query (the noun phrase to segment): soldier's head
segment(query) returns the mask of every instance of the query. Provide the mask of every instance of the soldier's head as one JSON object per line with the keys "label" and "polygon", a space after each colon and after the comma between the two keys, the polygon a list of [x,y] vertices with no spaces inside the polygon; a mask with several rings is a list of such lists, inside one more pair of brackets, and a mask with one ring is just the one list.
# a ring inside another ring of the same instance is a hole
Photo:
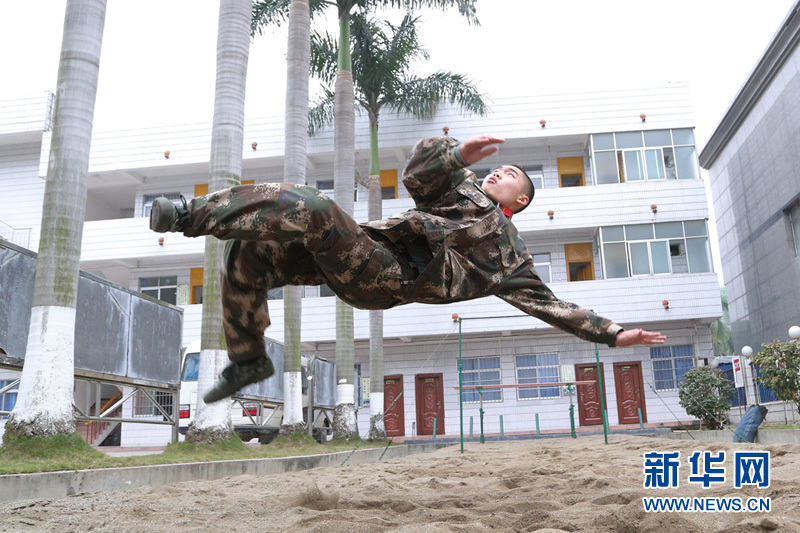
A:
{"label": "soldier's head", "polygon": [[525,171],[517,165],[502,165],[486,176],[482,185],[483,190],[493,200],[502,206],[507,207],[515,213],[519,213],[527,207],[533,199],[535,191],[532,181]]}

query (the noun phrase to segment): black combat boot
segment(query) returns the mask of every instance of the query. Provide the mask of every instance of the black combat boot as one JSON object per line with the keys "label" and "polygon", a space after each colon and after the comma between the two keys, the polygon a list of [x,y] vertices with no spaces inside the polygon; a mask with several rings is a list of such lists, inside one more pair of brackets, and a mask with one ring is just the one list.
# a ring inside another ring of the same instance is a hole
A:
{"label": "black combat boot", "polygon": [[244,363],[232,363],[222,370],[220,379],[210,391],[206,393],[203,399],[206,403],[212,403],[223,399],[229,397],[244,387],[251,384],[256,383],[268,378],[274,374],[274,367],[269,357],[264,357],[256,360]]}
{"label": "black combat boot", "polygon": [[186,199],[181,195],[182,206],[177,206],[172,202],[164,197],[155,198],[152,204],[150,218],[150,229],[156,232],[162,233],[167,232],[182,232],[188,227],[190,220]]}

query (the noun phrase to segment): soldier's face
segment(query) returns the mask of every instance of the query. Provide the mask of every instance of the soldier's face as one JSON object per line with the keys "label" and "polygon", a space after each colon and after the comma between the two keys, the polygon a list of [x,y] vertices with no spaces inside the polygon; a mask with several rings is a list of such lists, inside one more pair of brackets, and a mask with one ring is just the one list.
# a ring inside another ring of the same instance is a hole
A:
{"label": "soldier's face", "polygon": [[525,185],[525,178],[520,169],[510,165],[503,165],[487,175],[482,184],[482,188],[490,198],[501,205],[509,208],[515,210],[528,203],[529,199],[524,193]]}

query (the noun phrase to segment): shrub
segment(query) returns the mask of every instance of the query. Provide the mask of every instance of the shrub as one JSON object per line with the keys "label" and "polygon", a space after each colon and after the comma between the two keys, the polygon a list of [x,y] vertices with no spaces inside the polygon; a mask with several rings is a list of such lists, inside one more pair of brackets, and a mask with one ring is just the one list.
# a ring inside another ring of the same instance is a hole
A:
{"label": "shrub", "polygon": [[700,419],[704,425],[710,429],[721,429],[726,417],[725,413],[731,406],[731,395],[735,392],[734,388],[727,379],[723,377],[719,370],[709,367],[699,367],[685,373],[679,387],[679,394],[680,404],[688,414]]}
{"label": "shrub", "polygon": [[774,390],[778,399],[783,401],[792,402],[800,409],[800,343],[796,341],[783,342],[773,341],[775,342],[762,344],[762,350],[753,356],[753,362],[757,365],[760,375],[755,379],[759,384]]}

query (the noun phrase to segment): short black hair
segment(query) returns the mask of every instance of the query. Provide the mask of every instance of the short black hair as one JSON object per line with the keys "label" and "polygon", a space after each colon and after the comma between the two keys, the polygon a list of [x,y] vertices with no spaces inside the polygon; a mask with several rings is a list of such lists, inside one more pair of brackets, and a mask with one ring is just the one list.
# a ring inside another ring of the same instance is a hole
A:
{"label": "short black hair", "polygon": [[509,166],[516,168],[521,171],[525,178],[523,192],[529,199],[528,203],[524,205],[515,211],[515,213],[519,213],[526,209],[532,203],[535,193],[535,188],[531,179],[529,176],[521,166],[514,164],[509,164]]}

